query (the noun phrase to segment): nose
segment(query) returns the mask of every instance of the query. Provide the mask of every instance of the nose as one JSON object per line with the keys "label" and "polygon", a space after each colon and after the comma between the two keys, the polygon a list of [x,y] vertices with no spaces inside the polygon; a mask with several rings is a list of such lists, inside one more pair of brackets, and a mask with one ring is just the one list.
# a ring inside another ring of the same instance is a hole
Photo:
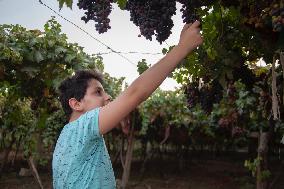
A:
{"label": "nose", "polygon": [[109,94],[106,94],[106,101],[109,102],[113,99],[112,98]]}

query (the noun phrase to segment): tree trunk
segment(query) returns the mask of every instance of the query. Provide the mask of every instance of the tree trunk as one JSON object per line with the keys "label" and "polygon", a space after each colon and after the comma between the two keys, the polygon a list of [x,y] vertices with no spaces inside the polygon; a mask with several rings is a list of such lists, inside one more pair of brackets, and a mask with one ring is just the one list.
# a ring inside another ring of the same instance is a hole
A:
{"label": "tree trunk", "polygon": [[252,132],[249,134],[248,143],[248,159],[252,160],[253,159],[258,156],[258,152],[257,148],[258,150],[259,140],[259,132],[258,132],[254,131],[256,132]]}
{"label": "tree trunk", "polygon": [[123,174],[121,184],[121,188],[124,189],[126,188],[129,178],[130,174],[132,158],[133,153],[134,141],[134,126],[133,124],[136,122],[132,122],[132,125],[131,130],[130,134],[128,138],[128,143],[126,155],[126,159],[125,160]]}
{"label": "tree trunk", "polygon": [[268,185],[268,180],[267,178],[263,178],[263,171],[267,171],[268,169],[268,162],[267,155],[268,151],[269,133],[267,132],[261,132],[259,136],[258,156],[258,157],[260,160],[260,161],[257,167],[257,189],[268,189],[269,183]]}
{"label": "tree trunk", "polygon": [[11,152],[13,144],[14,144],[16,139],[15,140],[14,134],[13,132],[12,136],[12,140],[8,147],[6,148],[5,148],[4,152],[4,156],[2,162],[0,172],[0,179],[1,177],[3,172],[5,167],[6,167],[6,166],[10,152]]}
{"label": "tree trunk", "polygon": [[22,136],[23,135],[21,135],[16,145],[16,151],[13,157],[12,162],[12,166],[14,166],[15,160],[19,150],[21,142]]}
{"label": "tree trunk", "polygon": [[1,177],[3,172],[5,167],[6,167],[6,166],[8,159],[9,154],[11,151],[12,147],[10,146],[4,150],[4,154],[1,166],[0,175],[0,179]]}

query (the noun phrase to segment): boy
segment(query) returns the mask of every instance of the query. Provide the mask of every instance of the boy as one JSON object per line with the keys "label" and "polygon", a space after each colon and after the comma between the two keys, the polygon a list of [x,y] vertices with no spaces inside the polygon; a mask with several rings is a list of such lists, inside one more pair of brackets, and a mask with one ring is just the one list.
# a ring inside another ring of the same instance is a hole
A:
{"label": "boy", "polygon": [[85,188],[100,189],[115,189],[115,179],[108,153],[102,136],[112,129],[127,115],[137,106],[151,95],[156,89],[175,68],[184,57],[202,43],[202,38],[200,34],[199,22],[195,21],[192,25],[186,24],[181,32],[179,44],[170,51],[164,58],[147,70],[140,76],[118,97],[110,102],[110,97],[105,92],[102,86],[102,77],[97,73],[89,71],[79,71],[73,76],[64,80],[59,89],[61,93],[60,98],[61,103],[65,112],[69,118],[69,123],[65,125],[58,139],[53,156],[53,160],[52,164],[53,170],[53,183],[54,189],[64,189],[68,188],[81,189]]}

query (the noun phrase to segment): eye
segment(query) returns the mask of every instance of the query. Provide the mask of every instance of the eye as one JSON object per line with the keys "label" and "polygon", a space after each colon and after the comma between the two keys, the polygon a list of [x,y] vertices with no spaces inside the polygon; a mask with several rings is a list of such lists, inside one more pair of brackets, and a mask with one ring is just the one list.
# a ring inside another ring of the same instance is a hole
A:
{"label": "eye", "polygon": [[101,94],[101,90],[99,89],[97,89],[96,92],[96,94]]}
{"label": "eye", "polygon": [[102,96],[103,90],[100,88],[98,88],[94,90],[94,94],[98,96]]}

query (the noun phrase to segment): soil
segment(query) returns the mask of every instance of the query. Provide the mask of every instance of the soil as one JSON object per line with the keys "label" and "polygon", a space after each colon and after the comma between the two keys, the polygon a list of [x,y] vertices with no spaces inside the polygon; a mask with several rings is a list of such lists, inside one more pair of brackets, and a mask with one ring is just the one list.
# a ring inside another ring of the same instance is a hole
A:
{"label": "soil", "polygon": [[[173,155],[158,157],[152,157],[152,159],[145,164],[145,171],[141,172],[142,161],[138,159],[134,159],[131,167],[130,180],[128,185],[128,189],[255,189],[255,178],[251,176],[250,171],[244,167],[244,161],[247,157],[247,154],[237,153],[229,154],[221,156],[213,156],[205,153],[200,155],[193,154],[183,161]],[[15,161],[14,166],[10,166],[9,170],[5,170],[0,178],[0,189],[37,189],[40,187],[33,176],[20,177],[18,173],[19,173],[20,168],[29,168],[27,163],[22,157]],[[271,159],[269,164],[272,175],[270,182],[275,184],[270,189],[284,189],[284,161],[279,160],[280,156],[275,159]],[[49,161],[49,164],[43,167],[39,166],[38,170],[45,189],[52,189],[52,181],[51,166]],[[118,160],[113,166],[118,185],[122,176],[122,168],[120,163]]]}
{"label": "soil", "polygon": [[[132,165],[130,181],[128,188],[139,189],[254,189],[254,179],[248,174],[250,174],[243,165],[242,161],[237,162],[235,161],[201,160],[197,161],[185,162],[181,169],[178,168],[179,162],[167,160],[169,161],[154,160],[146,164],[144,175],[140,173],[141,166],[141,162],[134,162]],[[19,177],[16,172],[11,172],[3,174],[0,182],[0,189],[39,189],[38,184],[32,176],[26,177]],[[52,188],[51,172],[47,170],[39,170],[40,175],[45,188],[49,189]],[[121,178],[121,169],[120,165],[114,165],[114,167],[116,178]]]}

